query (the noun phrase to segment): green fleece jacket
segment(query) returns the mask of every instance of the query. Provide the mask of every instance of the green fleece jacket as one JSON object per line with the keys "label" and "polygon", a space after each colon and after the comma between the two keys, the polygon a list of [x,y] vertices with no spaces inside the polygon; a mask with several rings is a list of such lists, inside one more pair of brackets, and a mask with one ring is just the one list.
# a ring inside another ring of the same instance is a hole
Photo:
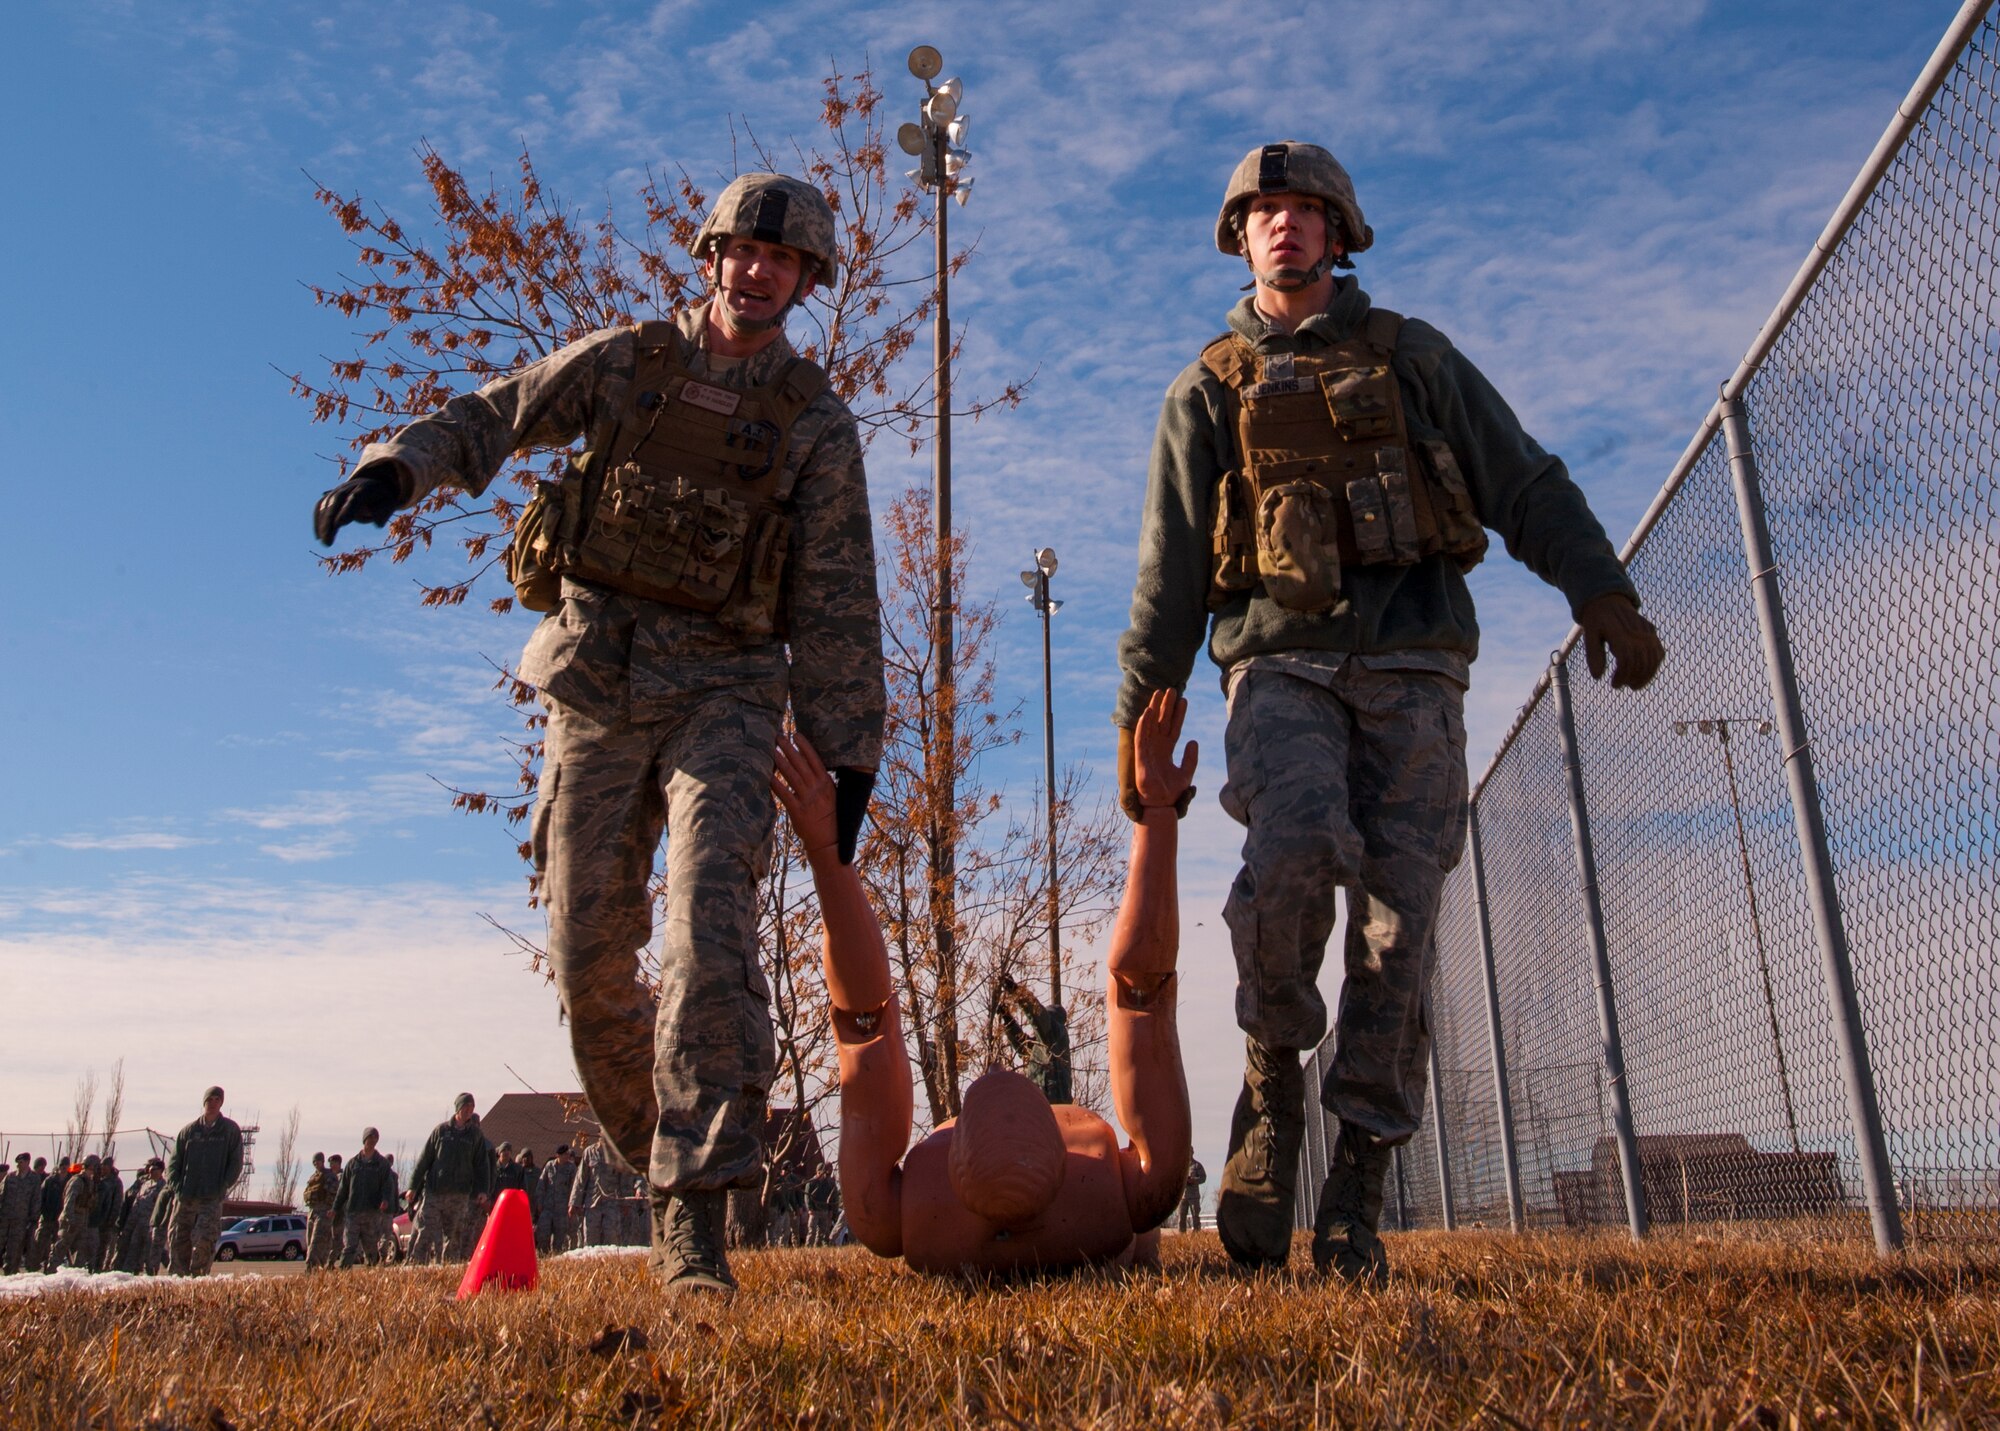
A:
{"label": "green fleece jacket", "polygon": [[[1226,413],[1224,386],[1197,360],[1168,388],[1151,457],[1130,623],[1118,646],[1123,676],[1113,721],[1131,727],[1151,690],[1186,686],[1205,632],[1211,658],[1225,670],[1250,657],[1305,651],[1373,656],[1377,665],[1448,669],[1477,657],[1479,632],[1468,585],[1452,560],[1440,555],[1412,565],[1346,566],[1341,601],[1324,613],[1300,613],[1280,607],[1254,586],[1211,614],[1207,606],[1214,504],[1219,475],[1237,466],[1235,436]],[[1562,462],[1535,443],[1488,380],[1437,330],[1414,318],[1403,323],[1393,363],[1413,440],[1442,438],[1451,445],[1486,527],[1502,536],[1509,553],[1566,596],[1574,613],[1594,597],[1615,591],[1639,599],[1607,536]],[[1248,296],[1229,313],[1228,325],[1264,353],[1316,351],[1357,333],[1372,305],[1354,277],[1340,277],[1328,308],[1289,335],[1268,325]]]}

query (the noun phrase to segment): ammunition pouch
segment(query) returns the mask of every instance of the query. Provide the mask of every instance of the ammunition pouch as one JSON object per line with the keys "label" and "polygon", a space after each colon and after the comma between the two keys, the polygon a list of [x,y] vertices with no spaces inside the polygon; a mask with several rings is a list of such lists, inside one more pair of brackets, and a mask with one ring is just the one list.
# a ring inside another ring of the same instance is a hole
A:
{"label": "ammunition pouch", "polygon": [[1304,612],[1326,611],[1338,603],[1346,565],[1411,564],[1443,553],[1467,571],[1483,557],[1488,541],[1467,484],[1448,443],[1433,439],[1411,441],[1400,389],[1390,365],[1403,319],[1387,310],[1373,309],[1361,334],[1317,353],[1261,355],[1242,338],[1229,334],[1205,348],[1201,361],[1223,384],[1243,466],[1221,477],[1215,499],[1209,603],[1213,608],[1258,585],[1277,605]]}
{"label": "ammunition pouch", "polygon": [[559,604],[561,578],[569,577],[714,616],[740,644],[755,645],[780,635],[781,593],[791,540],[789,438],[797,419],[827,385],[817,366],[796,358],[764,387],[738,389],[711,384],[690,371],[691,344],[671,323],[648,323],[639,328],[637,366],[627,407],[559,483],[542,482],[518,522],[506,565],[518,599],[530,609],[547,612]]}

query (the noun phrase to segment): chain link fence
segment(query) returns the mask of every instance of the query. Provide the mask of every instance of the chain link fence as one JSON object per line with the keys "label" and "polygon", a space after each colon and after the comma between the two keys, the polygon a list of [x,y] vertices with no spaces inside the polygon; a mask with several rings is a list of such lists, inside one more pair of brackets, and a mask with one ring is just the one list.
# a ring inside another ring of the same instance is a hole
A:
{"label": "chain link fence", "polygon": [[[1884,1248],[1913,1240],[2000,1239],[2000,723],[1994,647],[2000,596],[2000,35],[1986,0],[1967,4],[1809,261],[1627,549],[1628,564],[1670,653],[1658,680],[1638,695],[1589,680],[1574,638],[1539,685],[1473,796],[1475,839],[1445,891],[1430,1015],[1436,1053],[1426,1124],[1404,1149],[1385,1200],[1384,1225],[1655,1228],[1726,1223],[1874,1237]],[[1301,1169],[1300,1217],[1308,1222],[1333,1134],[1314,1113]],[[1581,844],[1594,862],[1607,984],[1599,977]],[[1572,751],[1584,808],[1571,795]]]}

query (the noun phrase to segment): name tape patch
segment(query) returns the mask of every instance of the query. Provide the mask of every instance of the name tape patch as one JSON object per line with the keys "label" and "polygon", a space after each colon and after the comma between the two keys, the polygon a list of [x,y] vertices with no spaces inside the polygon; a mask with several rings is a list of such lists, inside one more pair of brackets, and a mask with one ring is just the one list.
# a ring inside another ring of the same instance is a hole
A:
{"label": "name tape patch", "polygon": [[742,399],[742,393],[724,388],[689,380],[683,387],[679,395],[680,400],[693,406],[725,416],[733,415],[739,409]]}

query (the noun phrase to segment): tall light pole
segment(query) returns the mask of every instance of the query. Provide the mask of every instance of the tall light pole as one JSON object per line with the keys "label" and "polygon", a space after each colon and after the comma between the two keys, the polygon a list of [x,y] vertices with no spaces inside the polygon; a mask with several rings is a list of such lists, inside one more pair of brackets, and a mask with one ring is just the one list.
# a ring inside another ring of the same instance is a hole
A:
{"label": "tall light pole", "polygon": [[[932,934],[941,973],[938,1002],[949,1020],[955,1017],[955,844],[956,784],[954,627],[951,518],[949,258],[947,235],[947,199],[965,203],[973,180],[959,177],[971,156],[962,146],[967,120],[957,110],[963,87],[956,77],[932,84],[943,68],[940,53],[924,44],[909,52],[908,68],[927,88],[919,120],[899,126],[898,145],[920,162],[907,176],[935,195],[934,388],[935,411],[934,482],[935,597],[932,642],[935,655],[936,708],[927,771],[931,802],[929,816]],[[954,1037],[944,1041],[945,1073],[955,1107],[958,1070]]]}
{"label": "tall light pole", "polygon": [[1730,741],[1730,725],[1751,726],[1760,734],[1769,736],[1774,730],[1770,719],[1738,717],[1674,721],[1673,729],[1677,737],[1692,734],[1716,736],[1723,755],[1728,790],[1731,801],[1739,859],[1747,897],[1754,944],[1791,1141],[1795,1155],[1801,1151],[1801,1138],[1775,1006],[1774,989],[1767,956]]}
{"label": "tall light pole", "polygon": [[1051,618],[1063,604],[1050,596],[1050,581],[1059,564],[1052,548],[1040,548],[1034,554],[1035,568],[1020,573],[1021,580],[1030,590],[1027,598],[1041,616],[1042,638],[1044,713],[1045,783],[1047,814],[1047,866],[1050,996],[1051,1006],[1059,1008],[1062,1002],[1057,816],[1053,728],[1051,645]]}

